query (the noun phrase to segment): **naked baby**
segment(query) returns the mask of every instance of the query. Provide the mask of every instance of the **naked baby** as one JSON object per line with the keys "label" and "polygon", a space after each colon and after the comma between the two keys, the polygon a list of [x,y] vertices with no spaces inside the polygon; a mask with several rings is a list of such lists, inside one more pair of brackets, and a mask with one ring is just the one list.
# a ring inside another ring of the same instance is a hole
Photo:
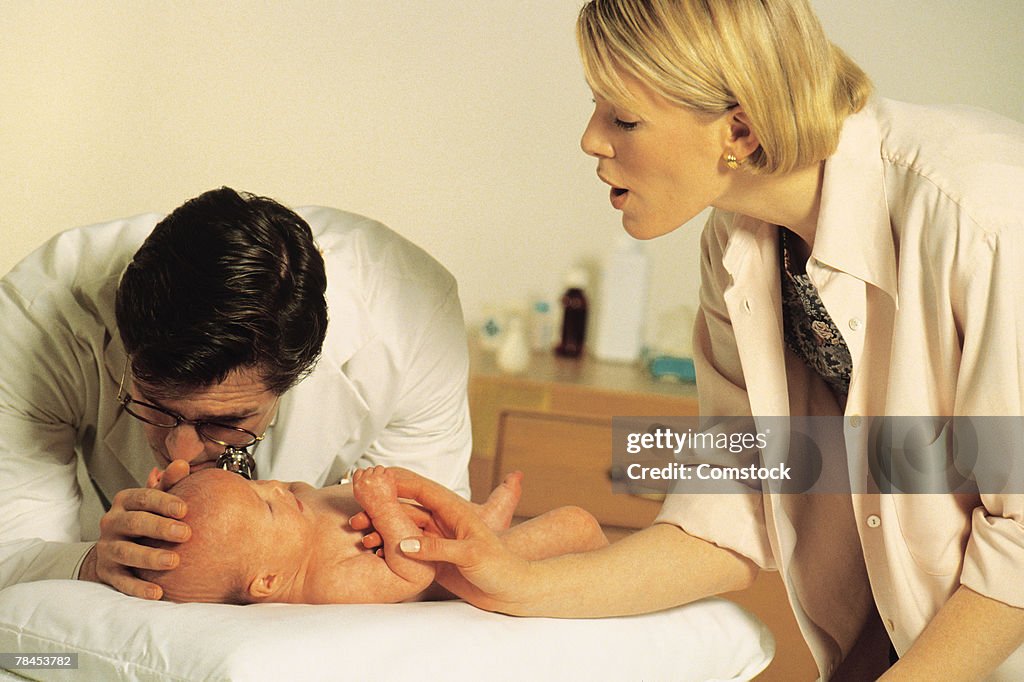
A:
{"label": "naked baby", "polygon": [[[352,485],[354,500],[369,517],[380,540],[380,549],[367,549],[364,534],[349,527],[349,518],[359,510],[340,485],[317,489],[303,483],[284,483],[277,481],[249,481],[236,474],[217,469],[202,470],[185,478],[170,490],[189,506],[185,521],[192,529],[191,539],[173,547],[182,557],[178,568],[168,571],[145,571],[141,577],[160,585],[166,599],[179,602],[217,602],[243,604],[266,602],[315,603],[390,603],[422,598],[437,577],[443,585],[446,573],[432,563],[417,561],[405,555],[397,546],[400,540],[424,534],[397,497],[397,476],[416,476],[403,470],[376,467],[355,472]],[[608,544],[596,520],[581,508],[565,507],[508,527],[520,494],[520,476],[511,474],[477,510],[481,517],[515,553],[530,559],[591,550]]]}

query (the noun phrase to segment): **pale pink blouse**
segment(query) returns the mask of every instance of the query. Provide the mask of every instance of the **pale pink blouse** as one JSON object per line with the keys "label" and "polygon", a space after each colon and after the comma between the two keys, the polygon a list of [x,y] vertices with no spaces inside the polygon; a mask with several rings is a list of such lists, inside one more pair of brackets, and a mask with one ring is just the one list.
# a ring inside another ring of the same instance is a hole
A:
{"label": "pale pink blouse", "polygon": [[[846,408],[842,412],[824,381],[785,347],[782,332],[778,230],[775,226],[734,214],[714,212],[703,232],[701,306],[693,337],[702,415],[844,415],[845,453],[838,453],[833,463],[854,480],[866,473],[866,435],[860,415],[1023,415],[1024,399],[1024,126],[984,111],[931,108],[878,99],[846,121],[838,149],[826,163],[819,224],[807,271],[851,352],[853,368]],[[781,570],[797,620],[825,678],[831,676],[867,627],[880,621],[900,653],[905,653],[959,584],[1007,604],[1024,608],[1024,494],[987,494],[976,495],[769,494],[669,495],[658,519],[748,557],[763,568]],[[1024,653],[1019,651],[999,669],[1007,678],[1024,679]],[[1004,455],[1024,463],[1024,446]]]}

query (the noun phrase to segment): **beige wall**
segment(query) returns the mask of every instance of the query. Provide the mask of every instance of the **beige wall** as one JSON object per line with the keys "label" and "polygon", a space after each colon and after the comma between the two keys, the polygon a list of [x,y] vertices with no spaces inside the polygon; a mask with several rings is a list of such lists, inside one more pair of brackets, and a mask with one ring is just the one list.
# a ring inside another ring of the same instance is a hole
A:
{"label": "beige wall", "polygon": [[[6,270],[50,235],[73,226],[151,210],[166,211],[205,189],[225,184],[271,196],[290,204],[321,203],[378,217],[434,253],[459,278],[468,319],[479,320],[485,306],[557,293],[563,273],[575,262],[603,257],[621,228],[590,160],[579,151],[578,139],[590,111],[590,96],[579,70],[571,28],[580,0],[437,0],[257,2],[56,1],[0,0],[0,273]],[[872,73],[884,94],[910,100],[973,103],[1024,120],[1024,49],[1018,36],[1020,0],[866,1],[814,0],[830,34]],[[698,225],[692,224],[648,246],[655,256],[650,320],[695,300]]]}

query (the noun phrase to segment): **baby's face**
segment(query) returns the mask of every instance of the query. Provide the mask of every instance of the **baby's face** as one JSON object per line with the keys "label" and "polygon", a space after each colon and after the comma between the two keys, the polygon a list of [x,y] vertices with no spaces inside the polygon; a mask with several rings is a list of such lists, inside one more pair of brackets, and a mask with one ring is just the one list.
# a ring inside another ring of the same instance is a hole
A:
{"label": "baby's face", "polygon": [[277,481],[249,481],[235,474],[219,470],[202,472],[214,502],[208,513],[214,513],[227,519],[236,537],[228,544],[237,548],[242,558],[249,562],[270,563],[277,569],[287,568],[297,563],[304,555],[313,539],[315,515],[295,495],[288,484]]}
{"label": "baby's face", "polygon": [[161,581],[170,598],[179,601],[222,601],[228,597],[224,585],[230,584],[235,591],[244,590],[255,575],[268,571],[290,576],[299,571],[308,556],[315,538],[316,514],[305,507],[291,490],[309,488],[303,484],[291,485],[276,481],[249,481],[236,474],[217,469],[207,469],[195,473],[183,480],[181,490],[171,489],[172,493],[181,495],[190,508],[185,520],[193,529],[193,539],[181,546],[182,562],[180,568],[166,574],[169,580]]}

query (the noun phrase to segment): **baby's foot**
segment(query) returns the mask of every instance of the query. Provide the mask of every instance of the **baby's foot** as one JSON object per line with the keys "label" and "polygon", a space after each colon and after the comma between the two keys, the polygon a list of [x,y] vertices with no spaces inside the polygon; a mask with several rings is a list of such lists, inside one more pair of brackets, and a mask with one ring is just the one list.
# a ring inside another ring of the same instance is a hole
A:
{"label": "baby's foot", "polygon": [[516,471],[507,475],[501,484],[492,491],[484,504],[478,505],[477,510],[479,516],[492,531],[500,531],[509,528],[513,515],[521,497],[522,491],[521,485],[523,476],[522,472]]}

